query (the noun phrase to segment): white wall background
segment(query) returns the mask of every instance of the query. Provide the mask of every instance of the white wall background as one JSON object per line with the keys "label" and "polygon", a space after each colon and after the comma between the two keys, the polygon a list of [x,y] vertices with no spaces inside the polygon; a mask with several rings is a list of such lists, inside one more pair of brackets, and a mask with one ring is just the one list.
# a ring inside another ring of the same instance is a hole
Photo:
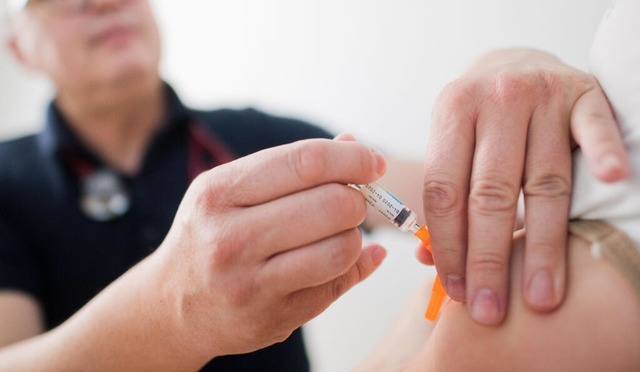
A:
{"label": "white wall background", "polygon": [[[514,46],[536,47],[551,51],[569,63],[584,69],[591,38],[610,0],[392,0],[286,0],[182,1],[154,0],[165,42],[163,73],[189,104],[201,107],[230,106],[254,106],[273,113],[296,116],[322,125],[335,132],[349,131],[367,143],[376,145],[389,153],[420,159],[424,150],[432,104],[439,90],[458,75],[478,55],[492,48]],[[412,259],[412,238],[386,232],[374,237],[388,243],[390,254],[386,263],[372,278],[346,295],[308,327],[307,336],[315,371],[345,371],[355,366],[378,339],[401,305],[401,301],[426,271]],[[6,138],[37,130],[43,106],[52,92],[46,82],[19,69],[4,51],[0,55],[0,137]]]}

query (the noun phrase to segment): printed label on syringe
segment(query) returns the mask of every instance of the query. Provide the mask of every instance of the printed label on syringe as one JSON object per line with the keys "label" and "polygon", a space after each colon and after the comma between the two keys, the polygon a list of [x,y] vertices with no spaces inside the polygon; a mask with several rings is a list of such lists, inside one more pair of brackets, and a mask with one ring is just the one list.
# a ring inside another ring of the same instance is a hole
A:
{"label": "printed label on syringe", "polygon": [[365,197],[366,202],[402,231],[408,231],[413,228],[420,228],[416,222],[417,218],[416,214],[407,207],[404,203],[378,183],[370,183],[372,184],[350,185],[359,190]]}
{"label": "printed label on syringe", "polygon": [[396,219],[404,209],[404,204],[393,195],[381,186],[375,183],[362,185],[360,190],[365,196],[368,203],[374,208],[381,213],[390,221],[395,223]]}

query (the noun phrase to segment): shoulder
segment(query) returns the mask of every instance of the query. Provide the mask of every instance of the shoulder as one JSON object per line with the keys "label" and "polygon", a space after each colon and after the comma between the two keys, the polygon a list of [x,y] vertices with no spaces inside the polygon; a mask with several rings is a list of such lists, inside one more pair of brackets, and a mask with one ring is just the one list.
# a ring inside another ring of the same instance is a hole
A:
{"label": "shoulder", "polygon": [[514,242],[511,269],[512,274],[508,316],[503,324],[497,327],[484,327],[477,324],[470,318],[464,304],[450,302],[444,310],[425,349],[414,359],[412,370],[597,370],[621,371],[637,370],[640,365],[640,357],[637,352],[640,347],[640,303],[629,283],[605,260],[593,258],[590,253],[588,242],[570,236],[568,250],[568,275],[567,296],[559,309],[547,314],[536,314],[525,306],[521,291],[521,282],[523,266],[524,234],[519,234]]}
{"label": "shoulder", "polygon": [[222,109],[210,111],[193,111],[195,116],[200,120],[221,140],[241,156],[266,148],[310,138],[331,138],[332,136],[329,132],[317,126],[301,120],[273,115],[251,108],[244,109]]}
{"label": "shoulder", "polygon": [[48,173],[47,169],[49,165],[44,161],[42,153],[38,145],[37,135],[31,135],[23,137],[0,142],[0,199],[7,201],[10,200],[16,200],[25,194],[25,190],[35,187],[41,187],[43,182],[53,186],[44,178]]}
{"label": "shoulder", "polygon": [[0,174],[7,176],[16,172],[22,172],[26,171],[25,167],[32,163],[39,157],[39,153],[37,143],[37,135],[30,135],[27,136],[0,142]]}

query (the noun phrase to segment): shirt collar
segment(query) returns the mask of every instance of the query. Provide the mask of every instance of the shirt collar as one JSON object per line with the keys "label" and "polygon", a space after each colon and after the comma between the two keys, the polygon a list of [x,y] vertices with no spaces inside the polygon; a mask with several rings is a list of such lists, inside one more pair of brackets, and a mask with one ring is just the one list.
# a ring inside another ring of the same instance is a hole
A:
{"label": "shirt collar", "polygon": [[[38,135],[38,143],[40,151],[49,156],[55,156],[66,150],[90,152],[83,146],[81,141],[72,130],[63,114],[59,109],[54,99],[49,104],[46,112],[44,130]],[[164,135],[186,125],[191,119],[192,115],[190,111],[179,98],[175,91],[168,83],[164,84],[165,95],[167,102],[165,120],[164,124],[159,127],[156,137]]]}

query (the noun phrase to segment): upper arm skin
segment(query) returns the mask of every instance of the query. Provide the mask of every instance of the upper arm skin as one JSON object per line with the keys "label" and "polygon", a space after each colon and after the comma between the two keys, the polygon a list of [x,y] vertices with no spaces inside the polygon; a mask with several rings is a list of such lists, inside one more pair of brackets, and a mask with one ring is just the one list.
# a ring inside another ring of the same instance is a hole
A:
{"label": "upper arm skin", "polygon": [[18,341],[38,335],[44,331],[43,318],[41,306],[35,298],[23,292],[4,290],[0,290],[0,348]]}
{"label": "upper arm skin", "polygon": [[[568,252],[568,280],[567,297],[559,309],[549,314],[538,314],[525,307],[520,286],[510,288],[509,313],[504,323],[497,327],[481,327],[470,318],[464,304],[451,302],[445,308],[429,340],[411,363],[409,370],[430,371],[623,371],[640,370],[640,302],[637,295],[615,269],[605,261],[596,259],[591,256],[588,243],[577,238],[570,237]],[[511,283],[521,283],[524,234],[514,240]]]}

